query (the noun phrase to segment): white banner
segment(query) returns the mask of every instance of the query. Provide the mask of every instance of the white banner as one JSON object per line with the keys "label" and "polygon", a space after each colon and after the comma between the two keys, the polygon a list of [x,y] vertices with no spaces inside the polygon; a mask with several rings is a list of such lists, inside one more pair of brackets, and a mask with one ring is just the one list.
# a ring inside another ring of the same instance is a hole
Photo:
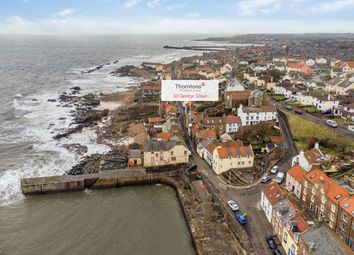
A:
{"label": "white banner", "polygon": [[162,80],[161,89],[161,101],[217,101],[219,100],[218,96],[219,82],[218,80]]}

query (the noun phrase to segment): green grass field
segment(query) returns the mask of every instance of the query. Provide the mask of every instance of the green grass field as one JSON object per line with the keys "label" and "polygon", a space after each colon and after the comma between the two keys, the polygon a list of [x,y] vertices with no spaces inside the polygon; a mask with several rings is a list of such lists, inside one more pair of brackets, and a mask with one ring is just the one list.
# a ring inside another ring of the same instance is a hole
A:
{"label": "green grass field", "polygon": [[[349,148],[354,149],[354,139],[349,137],[338,134],[328,128],[319,125],[311,121],[306,120],[301,117],[289,112],[284,112],[288,117],[289,122],[293,136],[296,141],[296,144],[299,150],[305,150],[307,146],[307,139],[309,138],[314,137],[320,140],[325,139],[330,139],[333,144],[342,144]],[[323,148],[326,152],[341,153],[335,148]]]}

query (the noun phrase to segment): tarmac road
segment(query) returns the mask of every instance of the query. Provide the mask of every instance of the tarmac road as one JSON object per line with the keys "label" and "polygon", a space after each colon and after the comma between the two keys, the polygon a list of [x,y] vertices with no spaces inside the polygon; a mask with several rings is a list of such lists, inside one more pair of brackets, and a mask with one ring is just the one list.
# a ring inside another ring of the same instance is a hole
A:
{"label": "tarmac road", "polygon": [[[337,128],[333,128],[327,125],[326,122],[328,119],[324,116],[326,115],[320,116],[321,117],[315,115],[304,112],[301,114],[297,114],[297,116],[298,116],[313,122],[322,126],[325,128],[331,129],[333,131],[339,134],[341,134],[345,136],[350,136],[348,137],[354,138],[354,132],[349,130],[348,130],[347,126],[339,123]],[[293,110],[289,110],[285,109],[283,105],[280,103],[276,102],[275,105],[283,111],[293,112]]]}
{"label": "tarmac road", "polygon": [[[255,249],[255,254],[271,254],[271,250],[269,249],[265,240],[266,235],[274,235],[271,225],[268,221],[260,205],[260,201],[261,191],[265,184],[260,183],[259,181],[251,185],[243,187],[237,187],[237,188],[226,185],[214,172],[206,162],[206,161],[200,158],[192,145],[187,129],[184,122],[185,118],[183,108],[180,103],[179,107],[180,117],[180,123],[182,130],[184,139],[191,152],[192,159],[197,166],[199,171],[205,175],[208,179],[219,191],[221,196],[225,203],[230,200],[234,200],[238,203],[241,212],[247,212],[248,220],[247,224],[245,225],[245,229]],[[284,134],[284,137],[287,145],[288,153],[279,163],[280,171],[285,172],[291,167],[291,158],[297,154],[296,147],[291,135],[291,133],[286,124],[283,114],[279,113],[279,124]],[[279,248],[283,254],[286,254],[281,246]]]}

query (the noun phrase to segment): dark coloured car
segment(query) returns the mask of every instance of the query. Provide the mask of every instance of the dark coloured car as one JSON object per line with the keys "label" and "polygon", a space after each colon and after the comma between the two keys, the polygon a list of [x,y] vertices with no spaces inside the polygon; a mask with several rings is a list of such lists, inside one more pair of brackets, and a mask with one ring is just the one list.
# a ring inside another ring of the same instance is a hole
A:
{"label": "dark coloured car", "polygon": [[266,241],[268,245],[269,248],[273,250],[274,250],[278,247],[277,246],[272,236],[268,236],[267,238],[266,236]]}
{"label": "dark coloured car", "polygon": [[301,109],[299,108],[297,108],[293,111],[298,114],[302,114],[303,113]]}
{"label": "dark coloured car", "polygon": [[188,165],[186,169],[188,171],[192,171],[196,169],[197,169],[197,165],[195,163],[191,163],[193,164]]}
{"label": "dark coloured car", "polygon": [[277,249],[276,249],[271,253],[274,255],[282,255],[282,253]]}

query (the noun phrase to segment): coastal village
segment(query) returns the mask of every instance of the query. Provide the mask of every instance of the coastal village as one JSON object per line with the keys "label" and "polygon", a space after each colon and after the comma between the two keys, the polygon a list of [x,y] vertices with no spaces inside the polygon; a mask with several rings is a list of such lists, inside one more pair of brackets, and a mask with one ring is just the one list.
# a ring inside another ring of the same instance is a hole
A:
{"label": "coastal village", "polygon": [[[68,171],[68,175],[94,174],[115,169],[141,170],[147,173],[167,173],[180,170],[187,177],[189,185],[196,198],[189,210],[200,214],[200,218],[191,226],[203,228],[204,234],[194,240],[203,248],[198,254],[240,254],[240,249],[245,254],[354,254],[354,60],[335,58],[327,55],[289,56],[291,54],[272,54],[270,49],[265,46],[250,46],[205,53],[199,56],[186,57],[171,63],[156,63],[144,62],[138,66],[125,66],[115,71],[112,75],[136,77],[140,85],[127,91],[85,99],[90,102],[97,100],[102,104],[115,101],[124,102],[121,107],[104,112],[98,110],[85,121],[104,123],[97,126],[100,141],[112,147],[112,152],[106,155],[94,155]],[[161,81],[170,79],[219,80],[219,100],[215,102],[161,102]],[[79,130],[71,130],[55,138],[59,139]],[[229,201],[237,203],[237,209],[233,208]],[[217,212],[212,219],[210,211]],[[64,96],[64,101],[73,99]],[[225,237],[224,243],[217,240]]]}

